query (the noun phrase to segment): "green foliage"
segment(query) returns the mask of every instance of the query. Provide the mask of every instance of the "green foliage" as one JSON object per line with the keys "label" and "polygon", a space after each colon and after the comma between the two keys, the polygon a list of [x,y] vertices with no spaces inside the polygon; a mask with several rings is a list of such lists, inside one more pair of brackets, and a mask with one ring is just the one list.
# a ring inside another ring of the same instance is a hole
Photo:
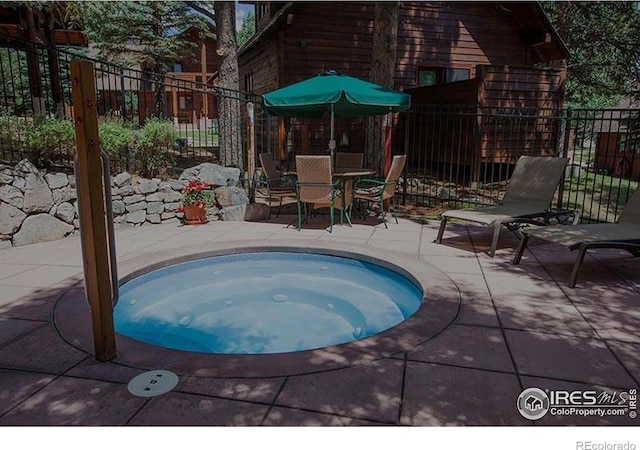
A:
{"label": "green foliage", "polygon": [[255,17],[253,13],[248,13],[248,15],[243,19],[241,27],[236,33],[236,38],[238,47],[242,47],[255,33]]}
{"label": "green foliage", "polygon": [[624,97],[638,95],[640,67],[640,11],[638,2],[579,2],[555,1],[540,3],[570,51],[570,57],[567,62],[567,81],[566,90],[568,103],[573,106],[598,108],[614,106]]}
{"label": "green foliage", "polygon": [[13,150],[21,148],[24,135],[24,131],[26,128],[26,123],[24,118],[11,115],[0,115],[0,147],[4,150]]}
{"label": "green foliage", "polygon": [[28,74],[26,54],[10,48],[0,48],[0,79],[0,84],[3,94],[3,104],[10,109],[12,114],[21,114],[30,108],[30,100]]}
{"label": "green foliage", "polygon": [[107,153],[112,161],[123,161],[125,166],[130,162],[135,142],[135,131],[130,124],[119,120],[109,120],[99,121],[99,136],[101,149]]}
{"label": "green foliage", "polygon": [[26,149],[30,160],[36,165],[45,165],[61,161],[68,161],[75,152],[75,130],[72,122],[65,119],[46,118],[36,117],[30,125],[29,120],[25,120],[24,140]]}
{"label": "green foliage", "polygon": [[91,42],[97,46],[100,57],[114,61],[132,64],[139,64],[143,70],[151,70],[158,73],[165,73],[170,65],[177,63],[196,49],[196,45],[184,39],[181,34],[194,26],[202,37],[211,36],[212,32],[210,27],[201,16],[194,13],[185,1],[138,1],[116,2],[92,1],[69,2],[69,12],[73,22],[83,26]]}
{"label": "green foliage", "polygon": [[133,159],[136,165],[137,172],[146,177],[161,175],[172,164],[173,160],[172,155],[176,145],[177,133],[174,126],[171,121],[158,119],[150,119],[145,124],[136,134],[136,141]]}
{"label": "green foliage", "polygon": [[183,207],[186,206],[194,206],[205,209],[205,210],[217,204],[214,194],[209,183],[206,183],[199,180],[195,180],[190,182],[182,191],[183,195],[181,202]]}
{"label": "green foliage", "polygon": [[[161,176],[173,162],[172,154],[176,144],[177,133],[171,121],[156,119],[148,120],[142,128],[136,129],[132,123],[119,120],[101,120],[98,124],[101,149],[105,150],[112,161],[117,161],[132,165],[134,171],[145,177]],[[0,150],[11,152],[25,152],[27,157],[37,166],[48,167],[73,160],[76,150],[76,137],[73,123],[69,120],[38,117],[20,117],[9,114],[5,107],[0,112]]]}

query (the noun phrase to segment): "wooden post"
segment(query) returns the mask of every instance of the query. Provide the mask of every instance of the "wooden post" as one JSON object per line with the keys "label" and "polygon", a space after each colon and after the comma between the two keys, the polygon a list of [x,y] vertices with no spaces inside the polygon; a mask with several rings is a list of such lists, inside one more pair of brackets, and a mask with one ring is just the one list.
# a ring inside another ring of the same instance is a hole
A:
{"label": "wooden post", "polygon": [[254,104],[249,101],[246,105],[248,115],[247,128],[247,136],[248,140],[247,151],[248,178],[249,188],[249,195],[250,201],[254,201],[255,192],[254,191],[254,178],[256,165],[255,156],[255,138],[254,115]]}
{"label": "wooden post", "polygon": [[76,182],[79,200],[78,204],[84,267],[85,287],[86,294],[91,310],[94,344],[96,358],[101,361],[108,361],[116,356],[116,349],[111,286],[111,274],[105,192],[111,186],[105,186],[99,148],[97,104],[92,62],[73,60],[71,64],[72,93],[77,144]]}

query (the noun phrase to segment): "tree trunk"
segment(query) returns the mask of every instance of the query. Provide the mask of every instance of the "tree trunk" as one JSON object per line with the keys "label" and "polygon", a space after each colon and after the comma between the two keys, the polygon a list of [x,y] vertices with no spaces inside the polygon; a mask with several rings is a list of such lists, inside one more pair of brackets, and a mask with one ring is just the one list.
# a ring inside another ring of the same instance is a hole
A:
{"label": "tree trunk", "polygon": [[164,81],[165,81],[166,68],[162,65],[156,65],[154,68],[154,96],[155,100],[154,111],[154,116],[158,118],[165,119],[168,117],[167,112],[165,89]]}
{"label": "tree trunk", "polygon": [[221,89],[218,99],[219,113],[219,144],[221,164],[225,166],[234,166],[244,171],[244,158],[242,150],[241,134],[241,101],[238,97],[239,83],[239,75],[235,29],[235,2],[227,1],[215,1],[214,7],[217,31],[217,54],[220,58],[218,67],[219,81],[218,85]]}
{"label": "tree trunk", "polygon": [[[400,2],[376,2],[373,32],[373,43],[370,81],[390,88],[394,87],[398,23]],[[368,117],[365,149],[365,164],[369,167],[376,169],[379,174],[383,174],[384,164],[384,145],[385,135],[384,130],[385,116]]]}

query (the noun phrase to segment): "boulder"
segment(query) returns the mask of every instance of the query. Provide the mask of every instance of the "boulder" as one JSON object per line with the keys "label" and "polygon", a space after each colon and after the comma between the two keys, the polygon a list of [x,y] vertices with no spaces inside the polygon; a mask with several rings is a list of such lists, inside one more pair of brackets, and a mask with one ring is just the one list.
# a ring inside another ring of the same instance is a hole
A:
{"label": "boulder", "polygon": [[27,175],[26,182],[23,211],[28,214],[43,212],[48,212],[54,204],[52,192],[43,177],[30,173],[32,174]]}
{"label": "boulder", "polygon": [[187,179],[184,179],[180,180],[171,180],[169,183],[170,187],[175,191],[177,191],[181,192],[184,187],[187,183]]}
{"label": "boulder", "polygon": [[17,188],[9,185],[2,185],[0,188],[0,200],[11,205],[21,209],[24,203],[24,196],[21,191]]}
{"label": "boulder", "polygon": [[119,200],[113,200],[112,203],[112,210],[114,215],[124,214],[125,210],[125,205],[123,201]]}
{"label": "boulder", "polygon": [[132,185],[128,185],[117,188],[116,188],[112,190],[112,195],[121,195],[123,196],[130,195],[134,194],[134,189]]}
{"label": "boulder", "polygon": [[134,194],[136,195],[132,195],[124,197],[123,196],[123,200],[125,204],[131,204],[141,202],[145,200],[145,196],[140,194]]}
{"label": "boulder", "polygon": [[139,224],[144,223],[146,219],[146,210],[142,209],[134,212],[132,212],[126,215],[126,221],[130,223]]}
{"label": "boulder", "polygon": [[66,186],[69,184],[67,175],[63,173],[49,173],[45,175],[45,179],[51,190],[58,189]]}
{"label": "boulder", "polygon": [[197,180],[217,186],[234,186],[239,183],[240,171],[238,168],[226,167],[210,163],[203,163],[199,165],[185,170],[180,174],[179,181],[190,181]]}
{"label": "boulder", "polygon": [[13,181],[12,185],[17,188],[22,190],[23,192],[26,185],[26,181],[25,178],[16,176],[13,180]]}
{"label": "boulder", "polygon": [[24,221],[19,231],[13,237],[12,241],[14,246],[18,246],[61,239],[70,233],[74,231],[74,226],[63,222],[47,214],[38,214],[27,217]]}
{"label": "boulder", "polygon": [[143,194],[149,194],[157,191],[158,189],[158,182],[157,184],[155,180],[142,179],[138,184],[138,188],[140,193]]}
{"label": "boulder", "polygon": [[161,218],[160,214],[147,214],[146,217],[146,221],[151,223],[153,224],[157,224],[161,223]]}
{"label": "boulder", "polygon": [[243,204],[241,205],[231,206],[223,208],[220,212],[223,221],[243,221],[245,216],[247,204]]}
{"label": "boulder", "polygon": [[133,212],[147,209],[147,203],[145,202],[139,202],[137,203],[127,204],[125,208],[127,212]]}
{"label": "boulder", "polygon": [[53,191],[53,196],[54,204],[59,204],[64,202],[68,202],[77,199],[77,193],[76,189],[68,186],[61,189],[57,189]]}
{"label": "boulder", "polygon": [[2,166],[2,168],[0,171],[0,183],[6,184],[10,184],[14,182],[14,178],[15,174],[14,170],[10,168],[7,166]]}
{"label": "boulder", "polygon": [[246,206],[245,214],[244,219],[246,221],[257,221],[266,220],[269,213],[269,206],[264,204],[258,203],[251,203]]}
{"label": "boulder", "polygon": [[28,159],[22,159],[15,167],[15,171],[24,175],[32,174],[36,175],[41,176],[41,172],[37,168],[36,166],[31,163]]}
{"label": "boulder", "polygon": [[0,202],[0,234],[5,235],[10,235],[19,229],[26,217],[26,214],[16,207],[6,203]]}
{"label": "boulder", "polygon": [[169,203],[165,203],[164,207],[165,211],[169,212],[173,212],[177,211],[180,207],[182,205],[178,202],[173,202]]}
{"label": "boulder", "polygon": [[224,208],[231,206],[244,205],[248,204],[249,202],[248,196],[244,190],[237,187],[231,186],[224,186],[215,189],[216,198],[219,204]]}
{"label": "boulder", "polygon": [[113,180],[114,184],[118,187],[121,187],[126,185],[130,185],[132,180],[132,176],[127,172],[122,172],[114,177]]}
{"label": "boulder", "polygon": [[164,201],[165,197],[165,193],[163,192],[155,192],[146,196],[146,201],[149,202],[160,202]]}
{"label": "boulder", "polygon": [[75,217],[75,210],[74,206],[67,202],[63,202],[58,206],[54,216],[59,219],[67,223],[72,224]]}
{"label": "boulder", "polygon": [[164,195],[164,201],[169,203],[173,202],[177,202],[181,200],[183,196],[184,195],[180,192],[175,192],[171,191],[173,192],[166,192]]}
{"label": "boulder", "polygon": [[[147,203],[147,212],[149,215],[154,214],[159,214],[163,212],[164,210],[164,203],[162,202],[151,202]],[[148,217],[147,220],[149,220]]]}

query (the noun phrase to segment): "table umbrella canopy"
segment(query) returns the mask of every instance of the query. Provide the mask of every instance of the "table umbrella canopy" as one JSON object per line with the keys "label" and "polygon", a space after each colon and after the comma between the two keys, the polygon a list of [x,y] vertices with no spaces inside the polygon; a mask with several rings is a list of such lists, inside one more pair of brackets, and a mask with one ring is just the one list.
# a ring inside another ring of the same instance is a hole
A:
{"label": "table umbrella canopy", "polygon": [[410,96],[401,92],[331,70],[313,77],[263,95],[263,103],[265,111],[271,115],[290,117],[320,117],[326,111],[338,117],[354,117],[386,114],[390,112],[396,112],[408,109],[410,105]]}

